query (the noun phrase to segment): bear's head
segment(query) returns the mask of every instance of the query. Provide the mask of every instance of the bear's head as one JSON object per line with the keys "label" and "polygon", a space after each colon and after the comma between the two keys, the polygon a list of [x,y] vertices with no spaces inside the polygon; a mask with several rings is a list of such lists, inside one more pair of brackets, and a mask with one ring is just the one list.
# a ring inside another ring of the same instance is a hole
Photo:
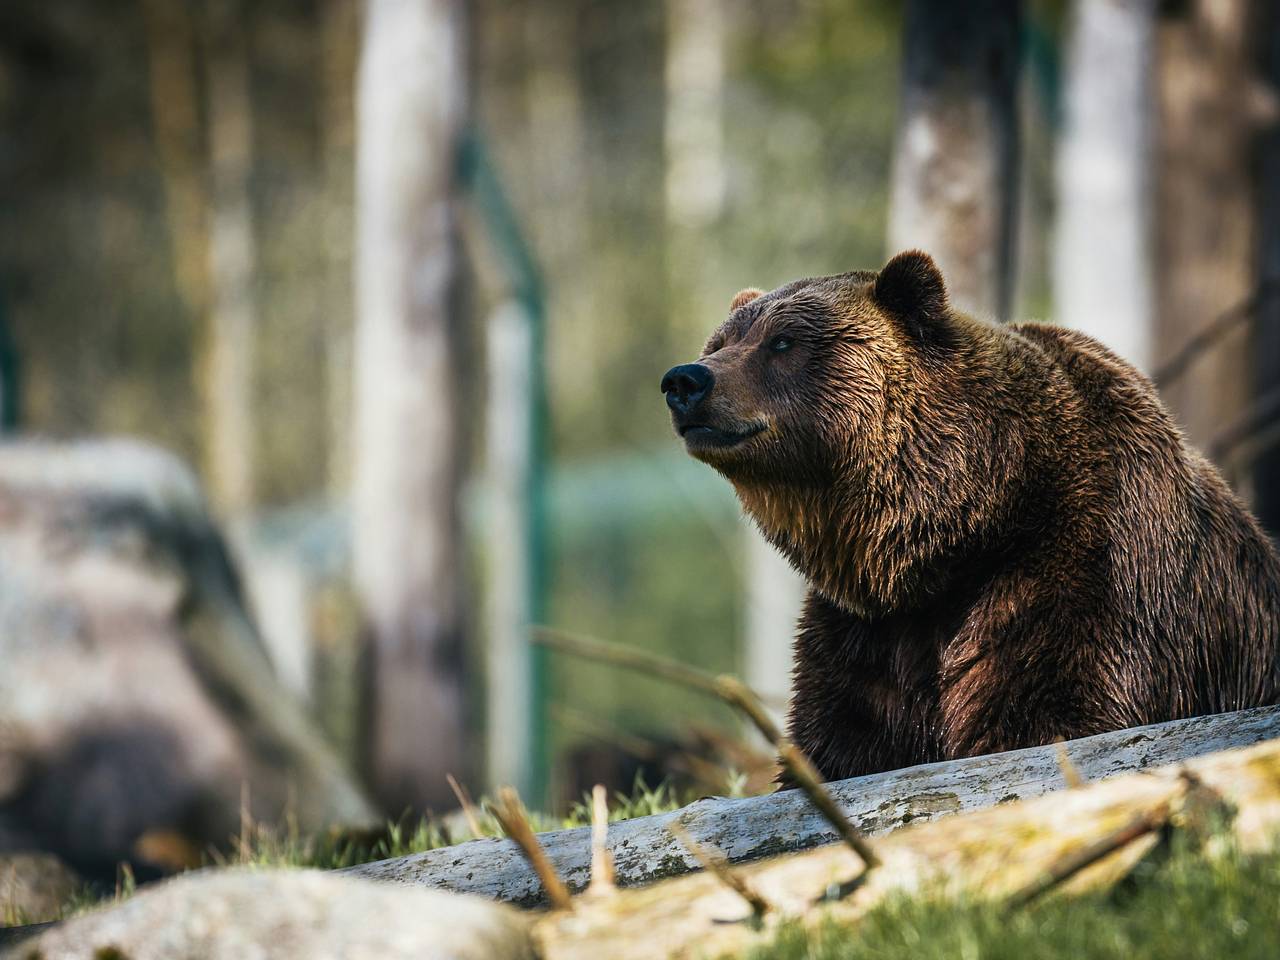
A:
{"label": "bear's head", "polygon": [[[945,411],[956,384],[946,371],[959,351],[966,319],[950,310],[941,271],[927,254],[915,250],[894,256],[879,272],[861,271],[794,282],[767,293],[749,288],[734,297],[727,320],[710,336],[698,360],[668,370],[661,383],[675,428],[690,454],[729,478],[743,504],[765,533],[816,583],[866,565],[854,554],[876,549],[872,526],[889,510],[900,521],[909,520],[898,497],[910,497],[923,511],[930,496],[904,490],[903,450],[949,430],[936,414]],[[920,423],[921,396],[928,393],[931,423]],[[913,458],[926,475],[939,465]],[[831,584],[832,594],[865,594],[865,590],[844,591]],[[942,478],[919,476],[921,485]]]}
{"label": "bear's head", "polygon": [[737,484],[828,485],[834,476],[871,465],[885,446],[891,404],[913,375],[913,370],[943,356],[952,333],[944,282],[935,262],[926,254],[916,251],[896,255],[879,273],[863,271],[793,282],[768,293],[753,289],[741,291],[732,301],[728,319],[710,336],[698,360],[668,370],[661,383],[675,428],[691,455],[711,465]]}

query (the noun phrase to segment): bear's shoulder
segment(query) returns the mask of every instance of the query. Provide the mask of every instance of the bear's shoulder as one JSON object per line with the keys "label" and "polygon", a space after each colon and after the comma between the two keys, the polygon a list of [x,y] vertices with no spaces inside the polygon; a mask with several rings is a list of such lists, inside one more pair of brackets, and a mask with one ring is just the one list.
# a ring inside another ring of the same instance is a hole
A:
{"label": "bear's shoulder", "polygon": [[1095,389],[1105,386],[1155,400],[1156,386],[1143,372],[1095,338],[1078,330],[1047,322],[1029,321],[1009,324],[1007,329],[1034,346],[1052,363],[1063,371],[1078,386],[1090,385]]}

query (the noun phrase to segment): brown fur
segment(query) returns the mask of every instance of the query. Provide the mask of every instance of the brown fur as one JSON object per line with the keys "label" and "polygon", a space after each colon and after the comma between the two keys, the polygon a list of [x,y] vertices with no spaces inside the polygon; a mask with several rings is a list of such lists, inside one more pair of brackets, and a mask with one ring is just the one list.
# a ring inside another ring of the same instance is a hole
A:
{"label": "brown fur", "polygon": [[699,362],[714,372],[714,385],[694,408],[673,417],[685,436],[690,452],[725,474],[755,522],[807,578],[811,587],[798,628],[790,734],[830,779],[936,760],[1005,750],[1152,722],[1273,703],[1280,697],[1280,566],[1269,542],[1211,465],[1188,446],[1144,376],[1096,342],[1068,329],[1038,324],[988,325],[950,309],[938,269],[927,255],[915,252],[895,257],[880,273],[860,272],[793,283],[758,297],[737,297],[730,317],[710,339]]}

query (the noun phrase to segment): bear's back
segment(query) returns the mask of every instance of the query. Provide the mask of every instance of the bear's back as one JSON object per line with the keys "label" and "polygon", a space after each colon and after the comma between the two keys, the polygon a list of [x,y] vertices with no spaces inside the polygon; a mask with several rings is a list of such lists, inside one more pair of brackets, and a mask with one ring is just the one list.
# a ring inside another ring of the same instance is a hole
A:
{"label": "bear's back", "polygon": [[1276,700],[1280,658],[1280,563],[1268,538],[1213,465],[1189,445],[1148,378],[1096,340],[1080,332],[1046,323],[1011,324],[1011,330],[1038,346],[1070,382],[1081,405],[1082,448],[1065,453],[1094,461],[1078,465],[1096,480],[1089,509],[1099,518],[1105,540],[1111,594],[1121,598],[1127,624],[1111,624],[1118,634],[1150,643],[1148,664],[1157,675],[1146,678],[1175,704],[1175,712],[1183,715],[1219,712]]}

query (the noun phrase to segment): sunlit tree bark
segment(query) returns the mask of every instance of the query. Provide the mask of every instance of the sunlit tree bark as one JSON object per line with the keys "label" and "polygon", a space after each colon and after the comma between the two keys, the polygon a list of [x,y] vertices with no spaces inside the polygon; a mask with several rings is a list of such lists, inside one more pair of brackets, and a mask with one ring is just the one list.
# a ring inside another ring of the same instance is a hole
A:
{"label": "sunlit tree bark", "polygon": [[335,500],[345,500],[350,491],[352,318],[353,294],[351,287],[352,235],[354,226],[353,189],[355,129],[354,76],[358,52],[360,20],[360,0],[325,0],[321,30],[321,68],[323,176],[323,216],[322,223],[327,295],[324,308],[326,335],[327,477],[328,494]]}
{"label": "sunlit tree bark", "polygon": [[250,186],[252,170],[252,107],[243,5],[235,0],[208,0],[208,96],[210,205],[208,217],[209,305],[203,370],[205,405],[206,466],[213,496],[218,506],[232,516],[243,515],[253,504],[253,378],[255,329],[254,276],[256,253]]}
{"label": "sunlit tree bark", "polygon": [[1057,160],[1059,208],[1054,256],[1055,320],[1097,338],[1150,374],[1153,348],[1153,155],[1151,121],[1155,105],[1152,72],[1154,56],[1154,0],[1118,3],[1107,0],[1078,0],[1074,7],[1065,84],[1065,116]]}
{"label": "sunlit tree bark", "polygon": [[1018,154],[1017,98],[1022,12],[1021,0],[977,0],[967,4],[947,0],[911,0],[907,5],[903,59],[902,103],[892,173],[889,244],[893,251],[918,246],[933,255],[944,271],[953,300],[960,308],[998,319],[1008,318],[1012,291]]}
{"label": "sunlit tree bark", "polygon": [[368,625],[369,682],[367,759],[375,791],[388,811],[451,802],[444,774],[467,775],[459,588],[462,564],[457,510],[460,476],[457,349],[459,262],[456,160],[467,109],[465,6],[460,0],[368,0],[357,96],[357,297],[353,544],[354,575]]}

